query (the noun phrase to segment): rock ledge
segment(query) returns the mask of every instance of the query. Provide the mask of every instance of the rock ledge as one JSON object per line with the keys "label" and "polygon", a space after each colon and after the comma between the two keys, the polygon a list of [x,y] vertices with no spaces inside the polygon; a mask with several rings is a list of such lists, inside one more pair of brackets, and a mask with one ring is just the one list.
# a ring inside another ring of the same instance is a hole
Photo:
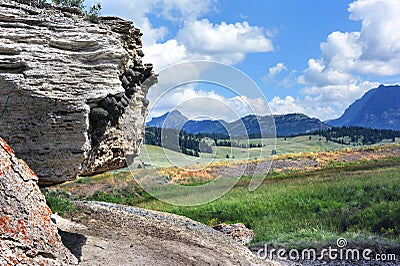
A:
{"label": "rock ledge", "polygon": [[[78,15],[51,8],[40,9],[13,1],[0,1],[0,134],[14,149],[17,155],[26,161],[39,177],[39,185],[51,185],[74,179],[78,175],[91,175],[126,166],[124,152],[136,157],[142,140],[142,133],[146,115],[148,102],[146,95],[149,88],[156,80],[151,64],[142,64],[141,57],[143,56],[140,30],[134,27],[131,22],[114,17],[102,18],[99,24],[90,23]],[[143,85],[144,80],[148,80],[147,85]]]}

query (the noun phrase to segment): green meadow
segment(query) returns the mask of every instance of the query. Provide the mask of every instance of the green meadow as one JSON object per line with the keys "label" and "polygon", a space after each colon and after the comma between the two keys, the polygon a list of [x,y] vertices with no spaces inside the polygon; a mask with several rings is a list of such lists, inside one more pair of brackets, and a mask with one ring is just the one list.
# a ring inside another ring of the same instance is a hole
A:
{"label": "green meadow", "polygon": [[[251,193],[248,189],[250,178],[243,176],[233,189],[215,201],[202,205],[191,207],[175,206],[157,200],[142,190],[130,176],[128,172],[108,173],[95,178],[84,178],[72,183],[59,187],[59,193],[48,195],[49,204],[56,206],[57,198],[64,200],[69,191],[73,192],[69,199],[79,199],[105,201],[130,205],[183,215],[211,226],[217,223],[243,223],[256,232],[251,246],[258,246],[268,244],[278,247],[302,248],[331,245],[340,237],[346,238],[352,245],[396,252],[400,251],[400,158],[392,157],[386,159],[348,163],[334,163],[321,169],[304,171],[298,170],[281,173],[269,173],[260,187]],[[106,189],[95,191],[92,195],[76,194],[76,187],[90,187],[100,183],[107,184]]]}
{"label": "green meadow", "polygon": [[262,157],[271,156],[272,150],[276,150],[276,155],[280,155],[300,153],[315,152],[332,151],[351,147],[332,142],[327,142],[324,137],[312,136],[310,140],[309,136],[299,136],[291,138],[263,139],[252,139],[244,141],[243,140],[239,143],[252,144],[257,144],[262,143],[266,145],[261,148],[251,148],[224,147],[222,146],[214,147],[215,152],[213,154],[201,153],[199,158],[182,154],[177,152],[150,145],[144,145],[141,150],[141,154],[135,160],[134,166],[137,166],[142,161],[155,167],[166,167],[171,166],[175,163],[185,166],[196,164],[206,164],[210,162],[234,160],[239,160],[254,159]]}
{"label": "green meadow", "polygon": [[379,161],[358,163],[339,166],[332,166],[328,168],[306,172],[299,171],[278,174],[274,173],[269,174],[261,187],[253,192],[247,190],[250,178],[243,177],[234,189],[215,201],[204,205],[193,207],[183,207],[170,205],[150,198],[136,205],[140,207],[174,213],[186,216],[206,224],[212,224],[218,222],[234,223],[241,222],[255,231],[256,235],[253,244],[269,243],[275,246],[303,247],[333,243],[340,237],[345,237],[351,242],[371,247],[382,247],[382,242],[390,250],[394,249],[399,250],[400,244],[400,158]]}

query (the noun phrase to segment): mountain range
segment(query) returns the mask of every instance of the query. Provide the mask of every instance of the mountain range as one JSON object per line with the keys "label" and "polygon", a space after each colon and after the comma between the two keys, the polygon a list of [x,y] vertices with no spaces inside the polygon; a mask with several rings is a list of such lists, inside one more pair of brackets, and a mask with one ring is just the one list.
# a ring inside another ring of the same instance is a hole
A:
{"label": "mountain range", "polygon": [[313,131],[331,128],[318,119],[309,117],[303,114],[273,115],[274,121],[271,116],[263,116],[249,115],[232,122],[228,122],[221,120],[190,120],[178,111],[174,110],[159,117],[154,118],[146,124],[146,126],[153,127],[180,129],[192,134],[202,133],[215,134],[223,134],[233,136],[243,136],[247,134],[250,136],[271,136],[274,134],[272,130],[275,126],[277,136],[291,136],[309,133]]}
{"label": "mountain range", "polygon": [[355,126],[378,129],[385,129],[400,130],[400,86],[386,86],[382,85],[377,88],[370,90],[362,97],[349,106],[340,118],[323,122],[316,118],[311,118],[306,115],[298,113],[281,115],[273,115],[274,121],[271,116],[263,116],[249,115],[241,118],[233,122],[228,122],[221,120],[190,120],[185,116],[176,110],[167,113],[159,117],[152,118],[146,125],[152,127],[182,129],[188,133],[195,134],[199,133],[218,134],[227,134],[231,136],[244,136],[246,133],[250,136],[256,136],[260,135],[260,128],[264,129],[263,136],[272,136],[273,123],[275,123],[276,135],[282,137],[306,134],[315,131],[329,129],[330,127]]}
{"label": "mountain range", "polygon": [[386,86],[382,85],[377,88],[370,90],[361,98],[357,100],[346,109],[344,113],[340,118],[324,122],[327,124],[333,126],[357,126],[378,129],[385,129],[400,130],[400,86]]}

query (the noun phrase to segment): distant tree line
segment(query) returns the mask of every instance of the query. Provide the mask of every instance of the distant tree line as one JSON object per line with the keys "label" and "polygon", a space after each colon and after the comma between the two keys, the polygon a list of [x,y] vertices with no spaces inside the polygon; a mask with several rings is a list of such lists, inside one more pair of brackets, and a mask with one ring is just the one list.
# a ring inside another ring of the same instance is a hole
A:
{"label": "distant tree line", "polygon": [[214,140],[216,144],[216,146],[232,147],[243,148],[261,148],[263,144],[259,143],[255,144],[256,143],[242,143],[238,140]]}
{"label": "distant tree line", "polygon": [[[241,148],[262,148],[262,143],[241,143],[239,139],[231,139],[228,135],[216,133],[209,134],[205,133],[191,134],[183,130],[178,131],[177,129],[164,129],[157,127],[146,127],[145,134],[145,144],[159,146],[189,155],[198,157],[200,153],[213,153],[212,146],[236,147]],[[209,142],[204,140],[209,139]]]}
{"label": "distant tree line", "polygon": [[[189,155],[199,157],[201,153],[212,153],[213,151],[212,146],[234,147],[241,148],[261,148],[263,143],[245,143],[240,141],[240,139],[231,139],[228,135],[215,133],[211,134],[204,133],[190,134],[183,130],[171,129],[164,129],[156,127],[146,127],[145,136],[145,144],[153,145],[162,147]],[[311,139],[311,135],[318,135],[320,138],[325,137],[326,141],[330,141],[345,145],[369,145],[378,143],[383,140],[388,139],[395,143],[396,138],[400,136],[400,131],[376,129],[357,127],[335,127],[325,130],[320,130],[307,134],[298,134],[301,135],[310,135],[308,139]],[[209,142],[205,140],[209,138]]]}
{"label": "distant tree line", "polygon": [[201,153],[213,153],[212,144],[205,141],[204,139],[208,136],[204,134],[190,134],[185,131],[181,130],[181,131],[174,129],[164,129],[156,127],[146,127],[145,134],[145,144],[153,145],[162,147],[189,155],[199,157]]}
{"label": "distant tree line", "polygon": [[395,143],[396,137],[400,137],[400,131],[389,130],[381,129],[376,129],[366,128],[354,126],[348,127],[344,126],[342,127],[333,127],[327,130],[321,130],[313,132],[314,135],[318,135],[321,137],[325,137],[326,141],[330,141],[345,145],[358,144],[367,145],[379,143],[383,140],[388,139]]}

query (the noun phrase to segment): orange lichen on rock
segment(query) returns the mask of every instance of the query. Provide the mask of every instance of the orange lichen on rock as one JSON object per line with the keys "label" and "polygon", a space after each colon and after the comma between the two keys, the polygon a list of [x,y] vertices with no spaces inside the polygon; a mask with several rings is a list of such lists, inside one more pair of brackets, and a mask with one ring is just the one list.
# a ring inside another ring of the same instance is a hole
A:
{"label": "orange lichen on rock", "polygon": [[2,175],[0,179],[0,195],[0,248],[0,265],[69,265],[75,265],[77,262],[76,258],[64,247],[58,233],[57,227],[51,221],[50,217],[52,213],[46,203],[44,196],[37,185],[37,178],[25,162],[19,159],[11,152],[11,148],[0,138],[0,170]]}
{"label": "orange lichen on rock", "polygon": [[11,148],[4,140],[0,138],[0,144],[8,153],[13,155],[14,153],[14,152]]}
{"label": "orange lichen on rock", "polygon": [[10,222],[10,220],[9,216],[5,215],[3,215],[0,219],[0,228],[1,232],[0,230],[1,235],[3,235],[9,232],[10,231],[8,226]]}

